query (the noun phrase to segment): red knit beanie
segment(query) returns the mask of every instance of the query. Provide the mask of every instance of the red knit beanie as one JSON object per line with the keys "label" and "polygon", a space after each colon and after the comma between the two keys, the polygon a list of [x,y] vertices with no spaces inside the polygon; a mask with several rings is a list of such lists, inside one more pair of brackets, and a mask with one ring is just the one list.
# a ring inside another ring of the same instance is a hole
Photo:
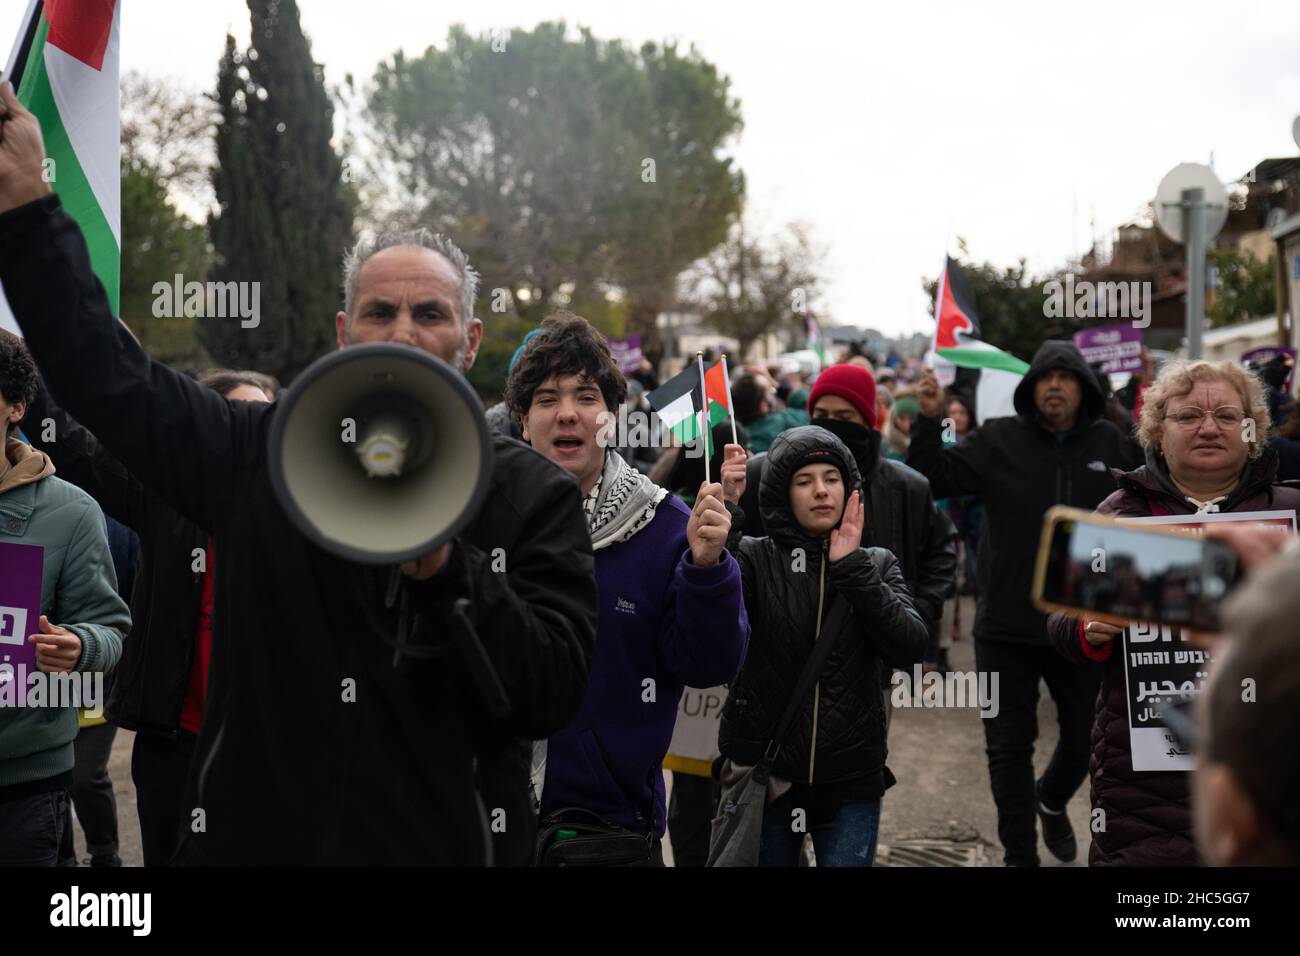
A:
{"label": "red knit beanie", "polygon": [[810,415],[820,396],[830,394],[848,401],[862,416],[868,428],[876,428],[876,383],[871,373],[860,365],[836,364],[824,369],[817,378],[810,392],[807,405]]}

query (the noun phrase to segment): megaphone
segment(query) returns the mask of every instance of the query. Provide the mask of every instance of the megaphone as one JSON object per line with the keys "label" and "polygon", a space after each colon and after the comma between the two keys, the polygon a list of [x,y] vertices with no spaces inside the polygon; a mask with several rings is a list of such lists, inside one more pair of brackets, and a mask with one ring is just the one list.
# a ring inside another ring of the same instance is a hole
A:
{"label": "megaphone", "polygon": [[367,344],[345,348],[315,362],[303,372],[279,402],[271,424],[269,451],[270,477],[279,502],[297,528],[316,545],[342,558],[366,564],[392,564],[415,559],[446,544],[476,516],[488,493],[493,462],[490,432],[479,400],[463,377],[442,360],[409,345]]}

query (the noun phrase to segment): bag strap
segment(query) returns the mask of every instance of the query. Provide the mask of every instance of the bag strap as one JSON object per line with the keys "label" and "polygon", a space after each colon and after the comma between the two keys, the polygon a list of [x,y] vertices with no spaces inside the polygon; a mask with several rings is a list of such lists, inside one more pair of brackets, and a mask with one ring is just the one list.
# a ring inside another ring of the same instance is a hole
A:
{"label": "bag strap", "polygon": [[809,691],[819,678],[835,642],[836,636],[841,629],[841,621],[850,613],[847,601],[841,594],[834,594],[831,599],[829,610],[822,623],[822,631],[827,637],[818,639],[802,671],[773,737],[765,751],[761,762],[769,767],[774,763],[782,742]]}

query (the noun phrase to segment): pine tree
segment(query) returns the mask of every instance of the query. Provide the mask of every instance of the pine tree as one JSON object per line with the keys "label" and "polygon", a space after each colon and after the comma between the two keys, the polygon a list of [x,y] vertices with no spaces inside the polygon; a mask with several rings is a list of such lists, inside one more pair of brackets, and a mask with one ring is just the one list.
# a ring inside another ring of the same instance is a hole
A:
{"label": "pine tree", "polygon": [[259,325],[246,329],[238,317],[203,319],[203,344],[219,364],[271,373],[287,383],[313,360],[334,347],[334,317],[341,306],[340,269],[341,255],[351,239],[353,210],[340,158],[331,144],[334,108],[324,85],[322,68],[312,60],[309,41],[303,34],[295,0],[248,0],[252,26],[250,48],[240,53],[230,35],[219,67],[216,96],[220,119],[216,135],[217,161],[212,180],[219,209],[210,226],[216,259],[210,278],[218,282],[259,282]]}

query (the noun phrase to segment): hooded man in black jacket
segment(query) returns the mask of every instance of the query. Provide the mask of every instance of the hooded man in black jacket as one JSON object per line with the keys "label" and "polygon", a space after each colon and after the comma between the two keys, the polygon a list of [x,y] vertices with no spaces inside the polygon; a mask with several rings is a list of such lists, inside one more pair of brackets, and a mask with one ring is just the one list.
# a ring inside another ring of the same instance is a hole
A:
{"label": "hooded man in black jacket", "polygon": [[[1101,418],[1105,400],[1090,369],[1073,343],[1049,340],[1039,349],[1013,396],[1017,416],[989,420],[965,443],[945,448],[941,442],[943,393],[931,370],[926,372],[919,390],[921,414],[913,425],[908,464],[929,478],[935,496],[976,495],[985,503],[985,521],[977,561],[979,594],[974,632],[977,668],[1000,675],[1000,708],[984,722],[990,775],[1007,865],[1039,864],[1034,819],[1036,810],[1044,829],[1044,843],[1059,860],[1073,861],[1078,849],[1065,806],[1087,775],[1089,734],[1099,682],[1097,669],[1064,666],[1046,638],[1046,617],[1030,603],[1033,569],[1044,513],[1055,504],[1093,509],[1117,488],[1109,468],[1136,468],[1132,446],[1113,424]],[[1035,784],[1033,764],[1039,677],[1045,681],[1059,712],[1060,734],[1053,756],[1041,779]]]}
{"label": "hooded man in black jacket", "polygon": [[[277,406],[230,402],[149,358],[113,315],[79,229],[43,180],[40,125],[0,83],[0,283],[53,393],[144,485],[199,527],[210,529],[217,549],[212,669],[178,862],[196,864],[376,864],[477,865],[526,859],[533,823],[527,801],[527,740],[546,737],[571,721],[583,698],[595,633],[595,588],[591,550],[575,480],[535,451],[506,437],[494,439],[495,464],[487,503],[454,545],[387,572],[345,561],[313,545],[286,516],[271,486],[267,441]],[[476,275],[452,243],[419,231],[362,244],[347,261],[345,309],[335,317],[339,346],[368,341],[410,344],[469,369],[483,333],[473,312]],[[472,623],[513,707],[506,718],[492,719],[466,663],[448,648],[443,625],[455,600],[469,598]],[[409,641],[439,656],[393,658],[394,604],[419,613]]]}

